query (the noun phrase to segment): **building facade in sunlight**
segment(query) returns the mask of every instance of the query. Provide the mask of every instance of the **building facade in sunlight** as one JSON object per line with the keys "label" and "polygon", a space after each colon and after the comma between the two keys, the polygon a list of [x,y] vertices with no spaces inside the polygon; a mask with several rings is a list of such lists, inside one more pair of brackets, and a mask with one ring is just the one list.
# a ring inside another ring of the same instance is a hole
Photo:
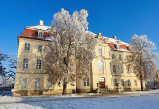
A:
{"label": "building facade in sunlight", "polygon": [[[115,90],[119,89],[122,91],[135,90],[140,90],[141,87],[139,78],[136,75],[135,69],[133,66],[129,67],[125,64],[127,57],[131,53],[128,46],[130,46],[126,43],[121,41],[122,40],[117,40],[117,37],[115,36],[112,38],[105,37],[101,36],[101,32],[97,35],[93,33],[92,33],[98,41],[98,42],[95,49],[96,55],[92,62],[92,66],[90,70],[88,78],[80,79],[79,80],[78,77],[73,86],[70,82],[67,87],[67,93],[73,93],[74,91],[81,92],[92,92],[96,91],[99,86],[102,92],[103,91],[117,91]],[[40,24],[35,26],[25,27],[25,28],[24,32],[19,35],[18,38],[18,50],[17,65],[14,90],[15,88],[14,96],[32,95],[47,94],[57,94],[62,93],[62,83],[60,84],[53,85],[47,80],[47,76],[45,73],[44,67],[45,63],[44,62],[44,58],[45,54],[43,50],[45,44],[49,43],[50,38],[48,31],[50,27],[49,26],[45,26],[43,25],[43,21],[40,21]]]}

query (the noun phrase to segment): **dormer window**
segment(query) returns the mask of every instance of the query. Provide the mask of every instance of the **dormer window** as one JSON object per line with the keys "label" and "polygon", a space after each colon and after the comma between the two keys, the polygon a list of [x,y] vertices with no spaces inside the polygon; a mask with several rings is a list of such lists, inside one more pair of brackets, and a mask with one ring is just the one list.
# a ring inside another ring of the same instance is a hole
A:
{"label": "dormer window", "polygon": [[43,38],[43,32],[38,32],[38,38]]}
{"label": "dormer window", "polygon": [[117,49],[120,49],[120,45],[116,44],[118,45],[116,45]]}

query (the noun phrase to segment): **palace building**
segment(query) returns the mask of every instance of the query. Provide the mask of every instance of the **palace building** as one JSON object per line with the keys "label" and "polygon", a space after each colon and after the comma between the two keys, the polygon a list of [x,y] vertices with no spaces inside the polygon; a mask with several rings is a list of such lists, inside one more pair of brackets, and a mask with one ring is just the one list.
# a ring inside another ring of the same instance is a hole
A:
{"label": "palace building", "polygon": [[[141,88],[140,81],[138,77],[136,75],[135,69],[133,66],[129,67],[125,64],[126,59],[127,61],[127,56],[131,54],[131,52],[129,48],[129,44],[117,39],[116,35],[112,38],[105,37],[101,35],[101,32],[97,35],[91,32],[95,37],[98,41],[95,49],[96,55],[92,62],[92,65],[88,77],[84,79],[78,79],[76,80],[74,85],[70,84],[68,84],[67,89],[67,93],[73,93],[74,91],[81,92],[92,92],[96,91],[99,86],[101,90],[112,91],[116,91],[117,88],[121,90],[122,91],[129,91],[140,90]],[[63,89],[62,82],[59,86],[59,84],[53,85],[47,80],[47,75],[45,74],[44,65],[45,65],[44,60],[45,53],[43,51],[45,44],[49,43],[50,38],[48,30],[50,29],[50,26],[47,26],[43,25],[43,21],[40,21],[40,25],[25,27],[24,33],[23,31],[18,37],[18,46],[17,67],[16,72],[14,90],[15,88],[14,96],[40,95],[43,94],[58,94],[62,93],[62,87]]]}

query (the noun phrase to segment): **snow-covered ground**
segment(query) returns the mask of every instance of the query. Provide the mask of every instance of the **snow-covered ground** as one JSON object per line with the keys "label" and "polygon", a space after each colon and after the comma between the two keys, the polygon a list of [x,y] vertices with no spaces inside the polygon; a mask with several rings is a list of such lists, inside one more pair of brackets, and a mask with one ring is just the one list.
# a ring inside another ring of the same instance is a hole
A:
{"label": "snow-covered ground", "polygon": [[[90,95],[86,94],[80,95],[73,95],[59,96],[41,97],[18,97],[4,96],[0,96],[0,109],[117,109],[115,108],[122,109],[159,109],[159,90],[153,90],[155,91],[133,92],[124,92],[124,94],[129,93],[130,95],[132,94],[143,93],[147,94],[146,93],[149,95],[139,96],[121,96],[105,97],[101,97],[91,98]],[[84,98],[87,96],[88,96],[88,98]]]}

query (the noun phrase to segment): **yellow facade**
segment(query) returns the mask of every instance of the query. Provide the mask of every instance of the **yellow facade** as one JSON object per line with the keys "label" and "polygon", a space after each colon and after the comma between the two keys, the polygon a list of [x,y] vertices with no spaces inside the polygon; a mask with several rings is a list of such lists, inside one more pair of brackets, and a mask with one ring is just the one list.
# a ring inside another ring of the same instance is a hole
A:
{"label": "yellow facade", "polygon": [[[108,44],[104,42],[100,39],[97,40],[99,40],[97,44],[95,49],[96,55],[92,62],[92,65],[89,73],[87,74],[89,75],[87,80],[77,78],[77,79],[74,83],[75,85],[68,84],[67,89],[67,93],[73,93],[74,91],[81,92],[93,92],[97,90],[97,84],[101,86],[104,90],[115,91],[118,87],[119,89],[120,87],[121,91],[135,90],[139,90],[141,89],[140,82],[139,78],[137,77],[131,68],[127,72],[127,68],[124,62],[125,62],[125,57],[131,53],[129,52],[117,50],[112,50]],[[62,88],[62,84],[60,85],[53,85],[50,87],[48,87],[48,83],[47,76],[45,73],[44,66],[45,62],[44,58],[45,54],[43,51],[41,52],[38,51],[38,45],[41,45],[43,49],[45,45],[48,41],[32,39],[28,38],[19,38],[18,40],[19,44],[18,49],[17,66],[15,84],[14,88],[15,88],[14,96],[32,95],[47,94],[61,94],[63,89]],[[28,62],[28,69],[23,69],[23,61],[26,57],[29,61]],[[41,69],[36,69],[36,65],[39,58],[41,61]],[[38,78],[40,82],[40,86],[37,88],[35,88],[35,83],[37,78]],[[30,49],[28,50],[24,50],[26,42],[30,44]],[[26,83],[26,87],[22,87],[22,79],[25,78]],[[115,58],[113,60],[112,58],[112,54],[114,54]],[[115,64],[115,71],[114,73],[113,67]],[[119,59],[119,55],[121,55],[121,59]],[[122,73],[120,67],[120,66],[122,66]],[[145,84],[144,87],[145,89]]]}

